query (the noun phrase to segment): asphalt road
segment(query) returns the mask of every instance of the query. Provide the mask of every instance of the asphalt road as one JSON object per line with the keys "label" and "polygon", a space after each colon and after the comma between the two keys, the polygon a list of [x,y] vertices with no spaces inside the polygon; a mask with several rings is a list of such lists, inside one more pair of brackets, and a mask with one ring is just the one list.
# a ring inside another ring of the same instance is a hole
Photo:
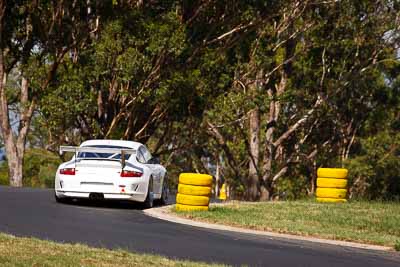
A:
{"label": "asphalt road", "polygon": [[129,206],[117,204],[93,205],[82,203],[68,205],[55,203],[52,190],[23,188],[18,189],[0,186],[0,231],[18,236],[28,236],[68,243],[84,243],[95,247],[120,248],[132,251],[158,254],[172,258],[208,262],[223,263],[231,265],[268,266],[353,266],[377,266],[381,267],[392,266],[400,267],[400,257],[398,253],[390,252],[379,252],[349,248],[283,239],[273,239],[252,235],[210,230],[171,223],[146,216],[143,212]]}

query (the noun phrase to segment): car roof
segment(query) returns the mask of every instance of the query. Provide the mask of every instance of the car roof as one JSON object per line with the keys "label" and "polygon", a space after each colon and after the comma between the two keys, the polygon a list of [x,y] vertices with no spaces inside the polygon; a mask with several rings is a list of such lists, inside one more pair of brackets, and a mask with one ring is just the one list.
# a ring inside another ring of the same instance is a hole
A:
{"label": "car roof", "polygon": [[83,142],[79,147],[86,146],[104,145],[115,146],[126,147],[137,150],[142,144],[138,142],[124,140],[120,140],[102,139],[96,139],[92,140],[88,140]]}

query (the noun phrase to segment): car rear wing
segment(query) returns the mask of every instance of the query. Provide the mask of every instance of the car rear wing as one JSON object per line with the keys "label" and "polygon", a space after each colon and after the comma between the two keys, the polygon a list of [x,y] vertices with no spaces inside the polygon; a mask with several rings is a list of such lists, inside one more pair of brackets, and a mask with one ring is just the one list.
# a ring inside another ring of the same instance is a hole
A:
{"label": "car rear wing", "polygon": [[[125,155],[129,155],[137,153],[135,149],[129,149],[109,148],[89,147],[66,146],[65,146],[60,146],[59,152],[61,156],[64,152],[70,152],[74,153],[75,157],[75,162],[77,157],[77,153],[83,152],[96,153],[104,153],[121,154],[121,156],[120,160],[122,168],[126,167],[125,166]],[[102,160],[106,160],[108,158],[102,158]]]}

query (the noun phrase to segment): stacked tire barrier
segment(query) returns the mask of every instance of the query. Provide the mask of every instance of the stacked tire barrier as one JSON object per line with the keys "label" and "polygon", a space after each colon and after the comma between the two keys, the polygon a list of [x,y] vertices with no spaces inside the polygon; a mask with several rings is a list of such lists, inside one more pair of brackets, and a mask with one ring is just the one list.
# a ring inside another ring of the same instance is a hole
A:
{"label": "stacked tire barrier", "polygon": [[181,211],[191,211],[208,210],[211,191],[212,181],[212,176],[206,174],[190,173],[183,173],[179,175],[178,193],[176,199],[176,210]]}
{"label": "stacked tire barrier", "polygon": [[318,202],[331,202],[335,203],[342,202],[347,202],[346,198],[347,194],[347,183],[348,183],[347,179],[348,169],[332,168],[319,168],[317,172],[317,187],[316,194]]}

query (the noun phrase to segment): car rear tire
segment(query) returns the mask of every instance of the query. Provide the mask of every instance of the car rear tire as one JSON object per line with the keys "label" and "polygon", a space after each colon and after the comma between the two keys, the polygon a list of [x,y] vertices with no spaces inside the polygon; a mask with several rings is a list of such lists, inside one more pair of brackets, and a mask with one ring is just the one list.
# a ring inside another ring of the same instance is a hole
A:
{"label": "car rear tire", "polygon": [[55,194],[54,194],[56,202],[59,203],[65,204],[70,202],[71,201],[67,198],[61,198],[59,197]]}
{"label": "car rear tire", "polygon": [[154,200],[153,185],[153,181],[152,176],[149,181],[149,185],[147,195],[145,200],[142,204],[142,208],[145,209],[149,209],[153,207],[154,205]]}
{"label": "car rear tire", "polygon": [[161,198],[156,200],[156,205],[161,206],[168,204],[169,190],[168,181],[167,176],[165,176],[163,181],[163,185],[162,189]]}

